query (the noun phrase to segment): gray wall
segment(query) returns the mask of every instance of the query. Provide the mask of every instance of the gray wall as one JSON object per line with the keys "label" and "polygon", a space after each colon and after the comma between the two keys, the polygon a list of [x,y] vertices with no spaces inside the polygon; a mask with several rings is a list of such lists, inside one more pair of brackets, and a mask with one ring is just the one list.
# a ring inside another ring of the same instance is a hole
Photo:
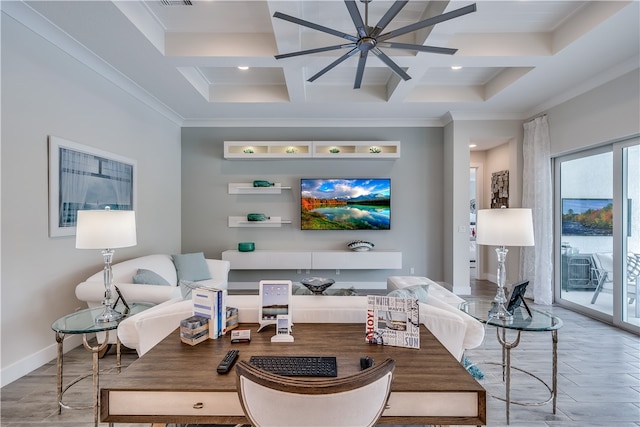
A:
{"label": "gray wall", "polygon": [[[442,223],[443,131],[439,128],[182,128],[182,252],[204,251],[207,256],[217,258],[226,249],[236,249],[239,241],[255,241],[257,249],[344,249],[349,241],[356,239],[372,241],[377,249],[390,249],[403,251],[403,270],[351,271],[341,270],[339,278],[334,271],[312,271],[311,275],[328,275],[339,281],[370,281],[385,282],[388,275],[408,275],[412,266],[416,275],[427,276],[435,280],[442,280]],[[390,177],[392,185],[391,231],[300,231],[300,197],[299,180],[304,177]],[[283,160],[223,160],[223,144],[227,140],[401,140],[401,158],[394,160],[335,160],[313,159]],[[260,212],[293,220],[293,224],[275,228],[227,228],[227,218],[231,215],[245,215],[250,212]],[[251,182],[255,179],[264,179],[293,187],[280,195],[228,195],[227,188],[228,182]],[[301,276],[294,271],[251,272],[233,271],[229,281],[248,282],[271,278],[290,278],[295,281],[306,275],[303,270]]]}
{"label": "gray wall", "polygon": [[138,243],[136,247],[116,250],[114,262],[145,254],[180,252],[180,128],[125,93],[57,48],[2,14],[2,55],[1,238],[1,334],[2,386],[56,357],[54,335],[50,327],[55,319],[86,306],[75,298],[75,285],[103,267],[100,251],[76,250],[74,237],[50,238],[48,232],[48,135],[57,136],[137,160],[138,170],[137,225]]}
{"label": "gray wall", "polygon": [[599,145],[632,135],[637,135],[640,131],[640,70],[637,69],[612,81],[550,109],[547,111],[550,131],[551,154],[555,156],[569,153],[576,150]]}

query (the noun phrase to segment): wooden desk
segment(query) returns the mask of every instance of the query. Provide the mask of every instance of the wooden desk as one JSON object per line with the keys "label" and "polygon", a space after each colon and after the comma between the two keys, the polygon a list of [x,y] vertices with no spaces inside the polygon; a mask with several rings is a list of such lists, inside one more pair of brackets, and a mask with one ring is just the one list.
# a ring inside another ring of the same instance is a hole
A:
{"label": "wooden desk", "polygon": [[368,344],[364,342],[364,324],[298,324],[293,327],[294,343],[270,343],[275,331],[270,327],[257,334],[257,325],[240,325],[251,330],[252,341],[248,344],[231,344],[229,335],[217,340],[209,340],[192,347],[181,342],[177,330],[116,377],[104,382],[101,392],[101,421],[106,422],[143,423],[185,423],[248,424],[237,396],[235,371],[225,375],[216,374],[216,366],[229,348],[240,349],[240,359],[248,360],[251,355],[328,355],[337,357],[339,377],[352,374],[360,369],[359,362],[361,356],[368,355],[377,361],[389,357],[395,359],[396,367],[389,401],[379,424],[424,424],[482,425],[486,424],[486,392],[477,382],[425,327],[421,328],[421,350]]}

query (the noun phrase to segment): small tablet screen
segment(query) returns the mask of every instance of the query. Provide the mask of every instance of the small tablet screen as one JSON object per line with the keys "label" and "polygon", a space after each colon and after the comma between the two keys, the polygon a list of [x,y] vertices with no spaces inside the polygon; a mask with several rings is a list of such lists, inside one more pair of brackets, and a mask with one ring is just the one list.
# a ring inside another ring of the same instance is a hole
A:
{"label": "small tablet screen", "polygon": [[274,324],[278,315],[289,315],[290,302],[292,291],[292,281],[261,281],[259,286],[260,300],[260,321],[272,321]]}

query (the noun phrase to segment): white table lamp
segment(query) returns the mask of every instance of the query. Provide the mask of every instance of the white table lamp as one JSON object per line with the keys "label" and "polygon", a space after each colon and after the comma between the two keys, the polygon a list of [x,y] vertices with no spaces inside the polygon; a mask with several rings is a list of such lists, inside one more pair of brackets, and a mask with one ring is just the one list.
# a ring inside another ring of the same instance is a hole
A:
{"label": "white table lamp", "polygon": [[119,319],[123,316],[112,308],[111,288],[112,280],[111,264],[115,248],[131,247],[136,245],[136,227],[134,211],[118,211],[107,208],[103,210],[81,210],[77,211],[76,249],[101,249],[104,260],[104,275],[105,297],[103,301],[104,311],[96,318],[96,322],[111,322]]}
{"label": "white table lamp", "polygon": [[512,314],[507,311],[505,306],[506,300],[504,289],[506,278],[506,272],[505,263],[507,252],[506,246],[534,246],[534,235],[531,209],[502,208],[498,209],[489,209],[479,210],[477,214],[476,242],[480,245],[498,246],[496,250],[498,263],[497,272],[497,282],[498,290],[494,300],[497,306],[495,317],[502,320],[508,320],[512,318]]}

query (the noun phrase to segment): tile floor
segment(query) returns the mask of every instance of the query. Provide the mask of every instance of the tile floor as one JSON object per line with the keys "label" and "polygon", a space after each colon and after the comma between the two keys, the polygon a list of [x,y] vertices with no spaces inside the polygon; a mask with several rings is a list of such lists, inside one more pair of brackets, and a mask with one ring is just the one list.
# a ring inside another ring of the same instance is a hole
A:
{"label": "tile floor", "polygon": [[[559,330],[558,359],[558,394],[557,412],[554,416],[550,404],[542,406],[511,406],[511,425],[533,427],[582,427],[586,426],[617,427],[640,426],[640,337],[617,329],[597,321],[559,307],[536,307],[550,312],[562,319],[565,325]],[[2,427],[46,426],[51,427],[88,427],[94,424],[91,410],[63,410],[58,416],[56,404],[56,360],[52,361],[44,366],[1,389],[0,423]],[[549,333],[524,333],[519,346],[512,351],[512,364],[533,373],[550,384],[551,376],[551,337]],[[512,399],[544,399],[546,388],[529,377],[515,372],[512,379]],[[91,370],[91,356],[80,346],[65,355],[65,382]],[[475,363],[500,360],[500,348],[495,336],[495,328],[488,328],[483,346],[468,352],[467,356]],[[505,403],[489,396],[487,404],[487,426],[506,426]],[[65,400],[70,403],[90,401],[91,379],[85,379],[65,393]],[[500,393],[500,372],[490,365],[480,365],[486,376],[481,382],[489,392]],[[471,288],[473,296],[491,296],[495,286],[480,283]],[[114,368],[116,355],[108,354],[101,362],[101,369]],[[130,363],[138,356],[134,353],[123,354],[123,365]],[[150,424],[118,424],[119,427],[150,426]],[[114,370],[101,375],[117,375]]]}

